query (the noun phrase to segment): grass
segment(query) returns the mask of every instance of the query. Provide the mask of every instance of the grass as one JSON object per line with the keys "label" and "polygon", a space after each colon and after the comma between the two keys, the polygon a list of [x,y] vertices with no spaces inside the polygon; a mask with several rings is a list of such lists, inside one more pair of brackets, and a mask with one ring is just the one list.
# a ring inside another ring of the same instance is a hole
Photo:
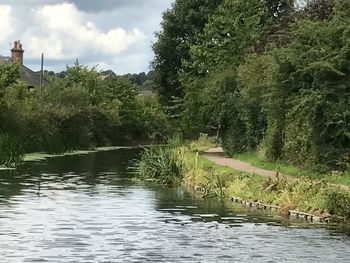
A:
{"label": "grass", "polygon": [[184,161],[182,152],[182,148],[167,146],[169,147],[157,147],[145,148],[141,156],[141,158],[135,165],[138,172],[139,178],[144,181],[148,181],[153,182],[166,186],[173,186],[181,184],[184,173]]}
{"label": "grass", "polygon": [[0,134],[0,166],[8,168],[12,168],[19,164],[22,160],[24,154],[23,145],[22,143],[13,136],[8,134]]}
{"label": "grass", "polygon": [[[229,167],[220,166],[203,157],[200,156],[188,146],[183,146],[182,150],[185,159],[186,173],[183,180],[183,184],[187,186],[196,186],[200,189],[202,197],[212,197],[223,198],[236,197],[251,201],[255,201],[281,207],[282,211],[297,210],[312,213],[320,216],[330,214],[350,219],[350,196],[349,192],[342,189],[325,181],[314,181],[303,174],[299,181],[291,181],[281,176],[277,178],[268,178],[254,174],[241,172]],[[261,160],[257,160],[256,156],[246,155],[242,159],[245,161],[255,160],[254,164],[263,168],[296,175],[299,170],[294,167],[280,164],[266,163]]]}
{"label": "grass", "polygon": [[350,186],[350,171],[344,172],[340,172],[334,171],[327,174],[317,172],[306,168],[302,168],[281,162],[272,162],[267,160],[262,156],[255,152],[248,152],[250,153],[236,154],[233,157],[233,158],[249,163],[257,167],[262,168],[268,170],[279,172],[284,174],[298,177],[302,177],[314,180],[323,180],[333,184],[339,184],[346,185]]}

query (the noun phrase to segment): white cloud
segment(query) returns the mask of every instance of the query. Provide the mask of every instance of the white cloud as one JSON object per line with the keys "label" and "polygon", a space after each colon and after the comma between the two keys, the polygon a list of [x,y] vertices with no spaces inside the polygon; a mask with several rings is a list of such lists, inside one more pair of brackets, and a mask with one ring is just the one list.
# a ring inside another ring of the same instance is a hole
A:
{"label": "white cloud", "polygon": [[0,32],[1,38],[5,39],[12,33],[11,20],[11,10],[12,10],[11,6],[7,5],[0,5],[0,16],[1,20],[0,25]]}
{"label": "white cloud", "polygon": [[66,64],[72,65],[77,57],[83,65],[94,65],[99,64],[99,69],[111,69],[120,74],[131,72],[146,71],[153,56],[151,44],[154,39],[153,32],[158,30],[161,19],[161,13],[169,7],[174,0],[97,0],[90,1],[84,0],[0,0],[0,55],[10,56],[10,48],[9,43],[15,40],[21,40],[25,51],[24,58],[24,63],[34,70],[40,70],[40,54],[45,52],[45,68],[59,72],[65,69]]}
{"label": "white cloud", "polygon": [[80,11],[72,4],[65,3],[57,5],[47,5],[33,11],[33,24],[25,32],[23,36],[23,43],[25,43],[27,57],[38,57],[43,51],[47,58],[56,59],[65,59],[93,54],[116,55],[128,49],[131,45],[144,40],[145,36],[139,29],[135,28],[130,31],[127,31],[121,28],[115,28],[105,32],[101,30],[92,22],[87,20],[84,13]]}

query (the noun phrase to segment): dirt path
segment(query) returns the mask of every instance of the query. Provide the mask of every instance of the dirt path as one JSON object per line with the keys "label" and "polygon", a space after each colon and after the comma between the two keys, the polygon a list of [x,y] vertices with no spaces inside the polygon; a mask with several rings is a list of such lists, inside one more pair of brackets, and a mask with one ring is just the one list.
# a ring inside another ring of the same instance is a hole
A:
{"label": "dirt path", "polygon": [[[220,166],[226,166],[232,168],[236,170],[245,172],[249,173],[253,173],[265,177],[276,178],[277,172],[256,167],[249,163],[244,162],[236,159],[230,158],[224,156],[222,148],[211,148],[202,155],[206,158]],[[301,179],[295,176],[279,173],[278,172],[278,176],[282,176],[292,181],[297,181]],[[339,187],[344,190],[349,190],[349,186],[338,184],[330,184]]]}

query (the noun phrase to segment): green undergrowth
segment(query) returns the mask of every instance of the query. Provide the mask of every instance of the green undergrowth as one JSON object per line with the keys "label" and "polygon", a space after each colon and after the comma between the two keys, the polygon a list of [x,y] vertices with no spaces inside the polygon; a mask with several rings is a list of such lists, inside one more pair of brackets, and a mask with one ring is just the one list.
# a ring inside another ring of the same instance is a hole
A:
{"label": "green undergrowth", "polygon": [[204,152],[211,148],[216,147],[220,144],[219,143],[218,138],[214,137],[210,137],[206,134],[200,134],[199,138],[197,140],[193,141],[188,144],[190,151],[201,152],[199,153]]}
{"label": "green undergrowth", "polygon": [[273,162],[269,161],[258,153],[254,152],[248,152],[250,153],[236,154],[233,157],[236,159],[246,162],[250,163],[255,166],[261,168],[282,173],[287,175],[291,175],[299,177],[303,177],[314,180],[323,180],[329,183],[336,184],[341,184],[350,186],[350,171],[341,172],[339,171],[333,171],[329,172],[317,171],[317,169],[312,169],[302,168],[289,164],[281,162]]}
{"label": "green undergrowth", "polygon": [[190,147],[182,147],[185,157],[186,174],[183,181],[184,185],[189,186],[198,186],[203,197],[209,197],[226,198],[235,197],[243,199],[278,206],[282,208],[282,213],[291,210],[297,210],[312,213],[320,216],[330,214],[350,220],[350,195],[348,191],[343,190],[336,186],[323,181],[315,181],[303,176],[299,181],[291,181],[281,175],[276,178],[268,178],[254,174],[237,171],[232,168],[220,166],[201,156],[197,152],[191,151]]}
{"label": "green undergrowth", "polygon": [[9,134],[0,134],[0,167],[7,168],[12,168],[19,164],[22,160],[24,153],[23,147],[23,143],[20,141],[15,137]]}
{"label": "green undergrowth", "polygon": [[148,148],[145,147],[140,160],[136,162],[135,166],[140,179],[144,181],[152,182],[166,186],[171,186],[180,185],[185,174],[184,155],[183,148],[178,147],[174,147],[171,145],[163,147],[156,146]]}
{"label": "green undergrowth", "polygon": [[180,135],[176,135],[168,139],[166,145],[147,147],[145,147],[141,155],[141,159],[135,163],[133,168],[135,168],[138,175],[137,179],[158,184],[165,186],[173,186],[181,184],[186,173],[186,164],[185,166],[187,156],[186,151],[188,148],[192,152],[202,152],[216,145],[216,139],[209,137],[205,134],[200,134],[198,141],[188,142],[184,142]]}
{"label": "green undergrowth", "polygon": [[[290,210],[296,210],[322,216],[326,216],[330,214],[338,218],[340,217],[350,221],[350,193],[339,186],[331,184],[324,180],[313,180],[305,176],[300,178],[300,180],[289,180],[282,175],[272,178],[244,172],[241,172],[229,167],[221,166],[217,165],[199,154],[198,149],[208,147],[212,147],[210,140],[202,138],[202,142],[185,143],[185,145],[173,144],[163,147],[153,147],[145,150],[138,165],[140,177],[143,180],[155,182],[167,186],[172,186],[181,183],[185,186],[190,187],[196,187],[198,194],[205,198],[226,198],[235,197],[243,199],[281,207],[281,211],[286,213]],[[266,170],[277,167],[265,166]],[[280,169],[281,173],[286,173],[286,170]],[[195,147],[198,145],[202,147]]]}

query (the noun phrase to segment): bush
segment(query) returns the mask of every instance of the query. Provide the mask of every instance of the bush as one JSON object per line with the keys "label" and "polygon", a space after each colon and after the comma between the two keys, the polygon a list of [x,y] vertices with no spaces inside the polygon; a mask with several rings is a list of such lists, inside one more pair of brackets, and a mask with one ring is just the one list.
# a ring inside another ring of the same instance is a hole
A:
{"label": "bush", "polygon": [[326,205],[327,205],[327,208],[330,213],[330,214],[339,216],[344,217],[347,219],[350,219],[350,194],[340,191],[333,191],[329,193],[328,192],[328,197]]}
{"label": "bush", "polygon": [[22,161],[22,158],[24,154],[23,149],[23,144],[13,136],[8,134],[0,134],[0,166],[2,165],[6,167],[14,167]]}

